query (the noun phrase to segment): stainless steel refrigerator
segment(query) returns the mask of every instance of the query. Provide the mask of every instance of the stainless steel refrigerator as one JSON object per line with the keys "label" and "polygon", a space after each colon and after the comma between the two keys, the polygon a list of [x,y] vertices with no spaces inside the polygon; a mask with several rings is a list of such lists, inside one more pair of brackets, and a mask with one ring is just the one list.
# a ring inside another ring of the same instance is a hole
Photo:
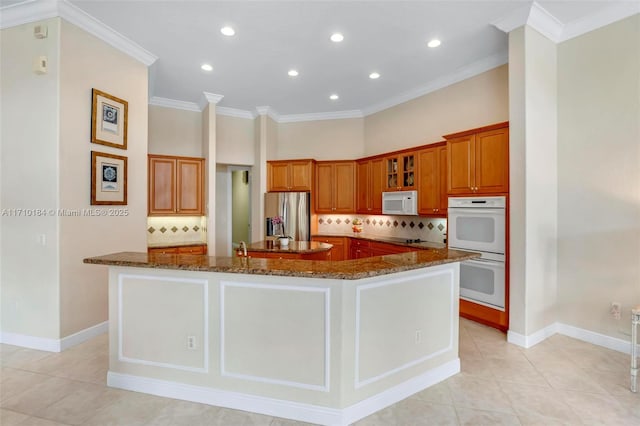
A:
{"label": "stainless steel refrigerator", "polygon": [[[265,208],[266,230],[267,236],[283,233],[292,238],[296,241],[310,241],[310,194],[307,192],[271,192],[265,194]],[[279,226],[275,225],[270,229],[270,221],[276,217],[282,218],[283,225],[281,231]]]}

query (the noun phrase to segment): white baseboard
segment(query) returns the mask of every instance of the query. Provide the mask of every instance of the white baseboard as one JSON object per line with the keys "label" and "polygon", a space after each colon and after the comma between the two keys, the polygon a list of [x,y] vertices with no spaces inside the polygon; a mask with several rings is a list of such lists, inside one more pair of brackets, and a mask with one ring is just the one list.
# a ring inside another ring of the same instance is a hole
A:
{"label": "white baseboard", "polygon": [[375,412],[380,410],[441,381],[459,372],[460,368],[460,360],[456,359],[432,370],[344,409],[339,409],[289,401],[216,389],[112,372],[108,372],[107,381],[108,386],[118,388],[161,396],[218,406],[252,412],[295,420],[325,425],[348,425]]}
{"label": "white baseboard", "polygon": [[[627,354],[631,354],[631,342],[621,339],[609,336],[588,330],[560,323],[557,324],[558,333],[564,335],[580,340],[610,349]],[[640,345],[636,346],[640,349]]]}
{"label": "white baseboard", "polygon": [[105,333],[109,332],[109,324],[108,320],[103,322],[95,325],[65,337],[61,339],[60,343],[60,347],[62,351],[82,343],[92,338]]}
{"label": "white baseboard", "polygon": [[51,352],[60,352],[86,341],[101,334],[108,332],[108,321],[104,322],[88,328],[61,339],[51,339],[14,333],[4,332],[0,332],[0,343],[23,347],[33,349]]}
{"label": "white baseboard", "polygon": [[[631,342],[577,327],[557,322],[556,322],[530,335],[524,335],[508,330],[507,337],[508,342],[525,348],[529,348],[535,345],[557,333],[599,346],[627,354],[631,353]],[[640,351],[640,344],[637,349]]]}
{"label": "white baseboard", "polygon": [[60,340],[39,337],[20,334],[7,332],[2,332],[0,335],[0,343],[33,349],[51,352],[60,352]]}
{"label": "white baseboard", "polygon": [[509,342],[525,348],[529,348],[539,343],[558,332],[557,329],[558,323],[554,323],[530,335],[525,335],[518,333],[514,332],[510,330],[507,333],[507,341]]}

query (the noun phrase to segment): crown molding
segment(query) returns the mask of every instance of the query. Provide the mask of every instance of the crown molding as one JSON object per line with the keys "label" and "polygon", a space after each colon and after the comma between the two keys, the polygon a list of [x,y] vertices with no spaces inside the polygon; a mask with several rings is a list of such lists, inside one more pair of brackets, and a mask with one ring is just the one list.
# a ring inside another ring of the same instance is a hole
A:
{"label": "crown molding", "polygon": [[159,106],[161,107],[177,109],[196,112],[201,112],[201,108],[197,103],[191,102],[182,101],[160,97],[154,96],[149,99],[149,105]]}
{"label": "crown molding", "polygon": [[315,121],[339,119],[359,118],[363,118],[365,114],[360,110],[348,110],[342,111],[316,113],[295,114],[285,115],[281,115],[278,121],[280,123],[286,123],[310,121]]}
{"label": "crown molding", "polygon": [[55,17],[59,17],[67,21],[100,39],[115,48],[148,66],[154,63],[159,58],[134,42],[104,24],[72,4],[65,0],[31,0],[26,2],[14,4],[0,9],[0,25],[2,29]]}
{"label": "crown molding", "polygon": [[266,115],[276,122],[280,123],[280,115],[272,108],[268,106],[259,106],[255,108],[257,113],[260,116]]}
{"label": "crown molding", "polygon": [[441,78],[434,80],[429,84],[425,86],[406,92],[390,99],[365,108],[362,111],[365,117],[409,101],[467,79],[505,64],[508,62],[508,52],[502,52],[482,59],[460,68],[452,73]]}
{"label": "crown molding", "polygon": [[531,5],[520,8],[500,19],[493,22],[492,25],[504,32],[507,33],[527,24],[557,44],[561,39],[564,27],[562,23],[545,9],[534,1]]}
{"label": "crown molding", "polygon": [[565,25],[561,41],[565,41],[579,36],[618,21],[634,15],[640,13],[640,2],[617,2],[611,4],[605,9],[599,13],[587,16],[570,22]]}
{"label": "crown molding", "polygon": [[0,8],[0,29],[4,29],[12,27],[59,16],[57,4],[55,0],[29,0],[24,2],[14,4]]}
{"label": "crown molding", "polygon": [[216,114],[219,115],[247,119],[255,119],[257,115],[249,111],[240,109],[225,107],[216,107]]}
{"label": "crown molding", "polygon": [[640,13],[640,2],[615,1],[610,3],[600,11],[563,24],[554,16],[536,2],[534,2],[529,6],[518,9],[504,17],[491,23],[497,28],[506,33],[525,25],[530,26],[557,44],[579,36],[636,14]]}
{"label": "crown molding", "polygon": [[215,94],[207,92],[202,92],[202,94],[199,102],[198,103],[200,110],[204,110],[209,104],[217,104],[225,96],[223,95]]}
{"label": "crown molding", "polygon": [[534,1],[531,6],[527,22],[527,24],[555,43],[560,43],[564,29],[564,25],[554,16],[536,2]]}

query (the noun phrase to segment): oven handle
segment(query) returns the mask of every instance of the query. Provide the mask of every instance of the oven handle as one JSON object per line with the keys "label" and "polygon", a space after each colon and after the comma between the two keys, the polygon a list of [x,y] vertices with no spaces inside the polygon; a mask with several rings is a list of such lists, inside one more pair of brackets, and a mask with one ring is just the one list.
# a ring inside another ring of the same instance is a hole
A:
{"label": "oven handle", "polygon": [[504,268],[504,261],[499,261],[487,259],[473,259],[469,260],[463,261],[465,263],[469,263],[476,264],[484,266],[494,266]]}
{"label": "oven handle", "polygon": [[491,208],[481,209],[459,208],[449,208],[448,210],[449,214],[454,213],[460,216],[463,216],[471,214],[474,215],[495,215],[504,216],[504,208]]}

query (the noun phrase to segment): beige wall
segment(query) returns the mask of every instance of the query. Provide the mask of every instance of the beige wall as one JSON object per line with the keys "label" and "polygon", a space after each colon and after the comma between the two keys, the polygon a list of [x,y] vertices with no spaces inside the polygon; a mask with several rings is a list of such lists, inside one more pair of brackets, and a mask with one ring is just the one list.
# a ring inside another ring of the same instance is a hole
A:
{"label": "beige wall", "polygon": [[319,160],[353,159],[363,157],[364,152],[363,139],[364,134],[363,119],[348,119],[325,120],[287,123],[280,123],[278,126],[276,158],[267,157],[269,160],[302,158],[313,158]]}
{"label": "beige wall", "polygon": [[[628,339],[628,314],[631,304],[640,304],[640,14],[563,43],[558,47],[558,114],[559,118],[558,139],[558,221],[559,225],[558,240],[559,290],[558,313],[561,322],[619,338]],[[617,321],[608,316],[609,304],[612,300],[623,304],[623,320]]]}
{"label": "beige wall", "polygon": [[442,141],[442,135],[509,120],[508,67],[504,65],[463,81],[369,116],[364,119],[364,155],[372,155],[415,146]]}
{"label": "beige wall", "polygon": [[[55,210],[58,206],[59,143],[58,122],[59,107],[58,98],[60,19],[50,19],[37,23],[28,24],[2,30],[0,38],[0,67],[2,162],[0,184],[2,188],[0,202],[2,209],[44,209],[45,215],[29,215],[16,212],[11,216],[0,215],[2,238],[0,245],[2,264],[0,293],[1,303],[1,332],[56,339],[60,333],[58,219]],[[34,56],[48,56],[49,69],[46,75],[37,75],[32,70]],[[38,40],[33,37],[33,27],[40,23],[48,26],[48,38]],[[89,130],[82,134],[88,144]],[[90,109],[90,94],[84,100]],[[88,164],[89,160],[87,155],[82,162]],[[45,239],[45,245],[41,244],[41,238]],[[83,175],[87,182],[90,177]],[[88,196],[88,191],[82,194]]]}
{"label": "beige wall", "polygon": [[[61,338],[107,320],[107,271],[82,263],[82,258],[120,251],[146,251],[147,181],[147,134],[148,128],[147,67],[141,63],[82,30],[63,20],[60,42],[61,49],[60,62],[60,188],[59,207],[66,209],[90,208],[90,154],[92,150],[128,157],[128,206],[92,206],[108,212],[113,207],[126,209],[127,216],[61,217],[59,222],[60,230],[60,306]],[[89,143],[91,109],[90,104],[92,87],[128,101],[128,146],[125,150]]]}
{"label": "beige wall", "polygon": [[149,105],[148,129],[149,139],[148,153],[155,154],[181,156],[202,157],[202,112],[192,111]]}
{"label": "beige wall", "polygon": [[216,136],[217,162],[222,164],[243,165],[253,165],[255,161],[254,137],[254,120],[250,119],[226,116],[222,115],[216,115]]}

